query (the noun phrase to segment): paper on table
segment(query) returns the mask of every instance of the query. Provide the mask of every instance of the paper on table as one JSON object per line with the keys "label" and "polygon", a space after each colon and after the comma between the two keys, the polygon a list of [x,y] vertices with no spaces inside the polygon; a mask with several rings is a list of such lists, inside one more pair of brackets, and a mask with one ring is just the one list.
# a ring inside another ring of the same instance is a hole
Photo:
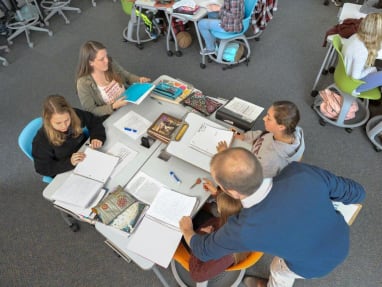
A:
{"label": "paper on table", "polygon": [[163,185],[160,182],[149,176],[145,172],[139,171],[130,181],[126,187],[127,191],[139,200],[149,205],[151,204]]}
{"label": "paper on table", "polygon": [[225,108],[239,115],[245,120],[249,122],[251,122],[257,119],[257,117],[261,114],[264,109],[265,108],[256,105],[247,101],[234,97],[232,100],[225,105]]}
{"label": "paper on table", "polygon": [[128,163],[132,162],[135,157],[138,153],[136,151],[121,143],[122,142],[117,142],[106,152],[119,158],[119,161],[116,167],[110,176],[111,178],[118,174]]}
{"label": "paper on table", "polygon": [[[134,139],[136,139],[145,133],[151,124],[151,122],[137,113],[133,111],[129,111],[129,112],[117,121],[114,124],[114,126],[129,136]],[[125,128],[128,128],[136,130],[136,132],[130,131],[126,131]]]}
{"label": "paper on table", "polygon": [[77,165],[74,170],[74,173],[81,175],[100,182],[105,183],[110,175],[117,164],[119,159],[117,157],[89,148],[85,148],[85,155],[86,155],[85,159],[78,164]]}
{"label": "paper on table", "polygon": [[195,134],[192,138],[190,142],[191,147],[207,154],[211,156],[217,153],[217,146],[220,141],[225,141],[229,147],[233,138],[233,131],[230,130],[213,127],[205,123],[203,123]]}

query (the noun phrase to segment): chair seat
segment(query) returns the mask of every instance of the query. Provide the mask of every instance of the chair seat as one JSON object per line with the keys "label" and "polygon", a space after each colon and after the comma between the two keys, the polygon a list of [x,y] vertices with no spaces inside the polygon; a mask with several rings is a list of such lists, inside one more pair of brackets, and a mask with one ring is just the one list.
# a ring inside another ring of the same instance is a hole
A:
{"label": "chair seat", "polygon": [[221,39],[225,39],[223,40],[239,37],[243,35],[244,35],[244,31],[238,33],[234,32],[220,32],[212,31],[213,36],[216,38]]}
{"label": "chair seat", "polygon": [[371,100],[379,100],[381,97],[381,93],[378,87],[374,89],[370,90],[360,93],[361,94],[357,97]]}

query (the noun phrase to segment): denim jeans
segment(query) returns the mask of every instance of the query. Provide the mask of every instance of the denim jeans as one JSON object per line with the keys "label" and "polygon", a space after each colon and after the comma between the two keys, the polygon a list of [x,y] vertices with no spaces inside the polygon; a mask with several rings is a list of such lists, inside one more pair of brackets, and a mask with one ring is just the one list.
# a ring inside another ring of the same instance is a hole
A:
{"label": "denim jeans", "polygon": [[207,50],[215,50],[215,38],[212,34],[211,31],[221,32],[225,32],[225,31],[220,25],[220,20],[218,19],[203,19],[198,22],[198,26],[200,33],[205,41],[205,45]]}

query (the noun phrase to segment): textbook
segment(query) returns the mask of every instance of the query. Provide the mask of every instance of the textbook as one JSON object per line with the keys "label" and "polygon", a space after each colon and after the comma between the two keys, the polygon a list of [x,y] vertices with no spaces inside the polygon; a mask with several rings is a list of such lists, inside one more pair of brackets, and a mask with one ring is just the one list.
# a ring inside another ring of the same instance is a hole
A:
{"label": "textbook", "polygon": [[87,147],[84,152],[86,156],[84,160],[77,165],[71,174],[52,196],[52,199],[77,206],[83,208],[88,208],[98,195],[102,187],[109,177],[119,160],[119,158]]}
{"label": "textbook", "polygon": [[171,77],[166,75],[162,75],[157,79],[153,82],[156,86],[150,95],[153,98],[163,101],[169,102],[175,104],[179,104],[191,94],[193,90],[193,86],[185,82]]}
{"label": "textbook", "polygon": [[165,268],[169,265],[179,243],[182,237],[182,234],[179,228],[179,221],[184,216],[191,216],[198,203],[197,197],[185,195],[169,189],[165,187],[161,187],[139,225],[136,229],[127,246],[128,249]]}
{"label": "textbook", "polygon": [[149,128],[147,131],[148,134],[157,139],[165,143],[167,143],[175,136],[176,132],[178,129],[182,124],[182,119],[177,118],[166,113],[162,113],[154,122]]}
{"label": "textbook", "polygon": [[128,87],[125,91],[123,95],[125,96],[127,101],[138,105],[139,104],[148,96],[155,87],[155,85],[151,83],[134,83]]}

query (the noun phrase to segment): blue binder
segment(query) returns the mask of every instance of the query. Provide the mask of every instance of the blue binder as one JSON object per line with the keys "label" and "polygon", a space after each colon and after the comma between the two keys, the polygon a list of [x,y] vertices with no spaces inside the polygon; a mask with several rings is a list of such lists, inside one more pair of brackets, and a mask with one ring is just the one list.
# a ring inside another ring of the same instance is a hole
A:
{"label": "blue binder", "polygon": [[135,104],[140,104],[150,93],[155,87],[155,85],[151,83],[134,83],[126,89],[124,93],[124,95],[126,98],[126,100]]}

